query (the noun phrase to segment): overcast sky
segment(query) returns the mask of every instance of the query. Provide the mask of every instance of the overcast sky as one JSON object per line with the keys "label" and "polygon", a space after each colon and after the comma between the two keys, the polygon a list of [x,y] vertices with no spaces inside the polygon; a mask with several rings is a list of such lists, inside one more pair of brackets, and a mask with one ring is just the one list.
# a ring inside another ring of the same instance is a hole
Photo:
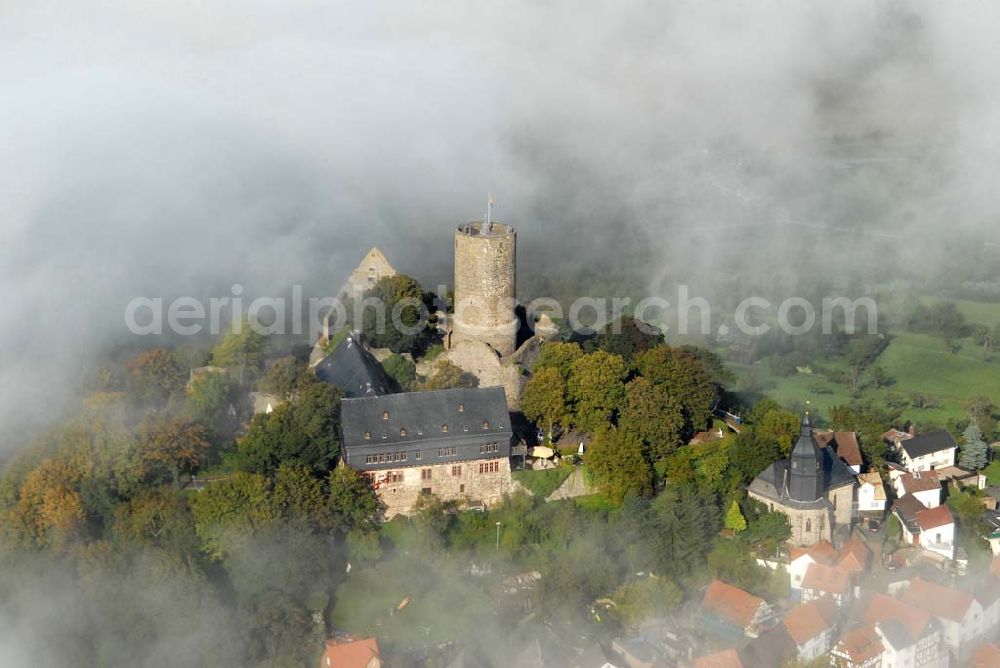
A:
{"label": "overcast sky", "polygon": [[933,262],[940,237],[1000,241],[995,177],[1000,171],[1000,58],[995,34],[1000,6],[984,3],[440,2],[48,2],[7,0],[0,10],[0,288],[0,424],[52,412],[92,358],[128,337],[122,311],[133,296],[225,295],[233,282],[247,286],[247,295],[280,294],[298,282],[309,295],[332,291],[370,246],[379,244],[397,267],[431,284],[450,275],[451,226],[482,215],[488,189],[498,197],[497,215],[520,229],[521,276],[529,275],[562,244],[582,264],[624,237],[649,250],[641,270],[652,290],[705,270],[703,258],[720,246],[751,241],[780,253],[798,222],[890,232],[922,262]]}

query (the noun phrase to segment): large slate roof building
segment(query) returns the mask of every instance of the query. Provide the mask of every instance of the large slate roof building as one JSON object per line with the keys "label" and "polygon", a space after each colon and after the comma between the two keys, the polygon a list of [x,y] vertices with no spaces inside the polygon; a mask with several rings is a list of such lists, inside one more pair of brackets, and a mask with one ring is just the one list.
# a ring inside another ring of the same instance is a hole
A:
{"label": "large slate roof building", "polygon": [[808,413],[802,421],[799,436],[788,458],[775,462],[756,477],[748,487],[748,494],[767,505],[771,509],[788,515],[792,531],[791,542],[796,545],[811,545],[821,540],[832,541],[834,528],[838,525],[849,526],[853,513],[854,490],[856,477],[849,467],[829,448],[821,448],[812,432],[811,422]]}
{"label": "large slate roof building", "polygon": [[431,493],[448,500],[487,505],[498,502],[511,486],[509,458],[513,435],[503,387],[463,388],[342,399],[342,455],[345,465],[366,473],[387,508],[387,516],[410,512],[421,493]]}
{"label": "large slate roof building", "polygon": [[348,335],[314,368],[318,378],[343,390],[347,397],[377,396],[399,392],[400,388],[372,354],[361,345],[360,337],[353,333]]}

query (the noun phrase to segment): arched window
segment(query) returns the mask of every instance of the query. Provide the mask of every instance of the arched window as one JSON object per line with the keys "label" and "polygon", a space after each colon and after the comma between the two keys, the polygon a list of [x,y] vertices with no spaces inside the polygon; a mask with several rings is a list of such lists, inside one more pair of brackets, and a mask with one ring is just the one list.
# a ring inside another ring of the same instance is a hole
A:
{"label": "arched window", "polygon": [[400,431],[400,435],[401,437],[405,437],[407,434],[406,430],[405,428],[401,428]]}
{"label": "arched window", "polygon": [[805,529],[807,533],[811,532],[812,530],[812,526],[811,519],[807,519],[806,522],[806,527]]}

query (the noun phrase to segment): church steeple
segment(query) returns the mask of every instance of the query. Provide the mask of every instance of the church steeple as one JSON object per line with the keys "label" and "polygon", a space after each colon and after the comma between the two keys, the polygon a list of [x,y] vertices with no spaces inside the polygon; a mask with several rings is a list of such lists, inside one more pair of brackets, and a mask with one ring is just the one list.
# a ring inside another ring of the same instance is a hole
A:
{"label": "church steeple", "polygon": [[800,434],[791,452],[789,463],[789,471],[787,492],[790,499],[801,502],[813,502],[819,499],[823,494],[822,465],[822,457],[819,447],[812,434],[812,426],[808,411],[803,418],[800,427]]}

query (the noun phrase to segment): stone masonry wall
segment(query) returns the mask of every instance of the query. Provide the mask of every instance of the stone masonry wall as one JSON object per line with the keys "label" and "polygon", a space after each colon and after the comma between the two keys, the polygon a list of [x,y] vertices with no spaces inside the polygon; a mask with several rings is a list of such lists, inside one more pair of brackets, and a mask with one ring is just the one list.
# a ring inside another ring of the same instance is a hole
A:
{"label": "stone masonry wall", "polygon": [[[426,490],[446,501],[454,500],[460,503],[484,502],[488,507],[500,502],[504,494],[510,494],[512,487],[512,481],[509,457],[497,459],[481,459],[423,466],[412,466],[386,471],[379,471],[376,492],[386,506],[386,519],[411,513],[421,493]],[[393,474],[402,475],[402,481],[394,481]],[[495,467],[496,471],[488,470]]]}
{"label": "stone masonry wall", "polygon": [[452,346],[464,340],[477,340],[489,344],[502,356],[514,353],[519,323],[514,313],[516,276],[516,234],[513,229],[501,224],[494,224],[492,232],[482,232],[482,223],[471,223],[455,230],[455,284],[454,288],[455,314],[452,335]]}

